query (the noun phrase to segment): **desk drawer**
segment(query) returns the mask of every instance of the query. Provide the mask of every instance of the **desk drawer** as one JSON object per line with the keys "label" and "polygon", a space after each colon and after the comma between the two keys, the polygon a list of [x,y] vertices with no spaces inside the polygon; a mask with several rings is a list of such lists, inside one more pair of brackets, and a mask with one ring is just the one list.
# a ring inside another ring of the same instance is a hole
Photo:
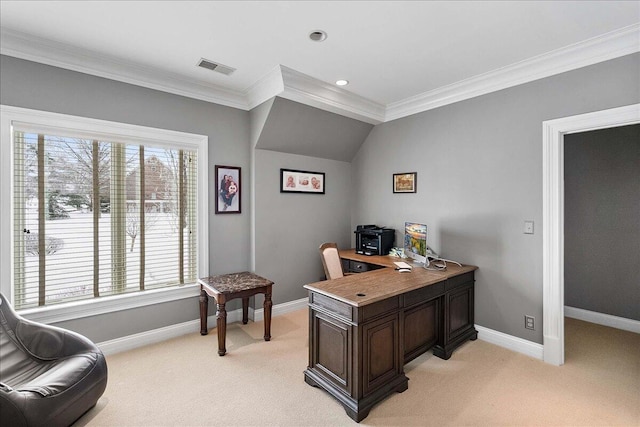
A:
{"label": "desk drawer", "polygon": [[450,278],[446,280],[445,288],[446,292],[461,286],[467,285],[474,282],[474,272],[469,272],[461,275],[455,276]]}
{"label": "desk drawer", "polygon": [[382,268],[384,268],[384,267],[359,261],[349,260],[348,263],[348,271],[356,273],[370,271]]}
{"label": "desk drawer", "polygon": [[358,312],[358,321],[363,322],[381,315],[398,311],[400,304],[400,297],[396,296],[371,304],[359,307]]}
{"label": "desk drawer", "polygon": [[431,300],[444,294],[444,288],[445,290],[444,282],[440,282],[435,284],[431,285],[409,292],[404,295],[404,307],[410,307],[418,303],[422,303]]}
{"label": "desk drawer", "polygon": [[350,305],[326,296],[312,292],[310,294],[310,303],[318,306],[336,315],[341,316],[348,320],[353,320],[353,315],[352,308]]}

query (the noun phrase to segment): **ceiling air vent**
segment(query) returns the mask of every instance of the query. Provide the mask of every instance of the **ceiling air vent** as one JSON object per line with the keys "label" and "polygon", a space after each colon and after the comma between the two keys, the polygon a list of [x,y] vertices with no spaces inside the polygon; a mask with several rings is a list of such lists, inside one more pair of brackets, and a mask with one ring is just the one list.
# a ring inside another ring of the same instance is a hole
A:
{"label": "ceiling air vent", "polygon": [[229,75],[233,73],[237,69],[221,64],[202,58],[201,58],[197,65],[200,67],[204,68],[224,74]]}

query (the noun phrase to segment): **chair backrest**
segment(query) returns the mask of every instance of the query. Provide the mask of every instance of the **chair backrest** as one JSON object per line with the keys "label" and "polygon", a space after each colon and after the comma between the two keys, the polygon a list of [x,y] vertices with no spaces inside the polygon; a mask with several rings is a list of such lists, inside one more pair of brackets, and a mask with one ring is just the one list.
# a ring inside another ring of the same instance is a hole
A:
{"label": "chair backrest", "polygon": [[319,249],[326,276],[328,280],[336,279],[344,276],[341,260],[340,259],[337,245],[334,243],[325,243],[321,245]]}

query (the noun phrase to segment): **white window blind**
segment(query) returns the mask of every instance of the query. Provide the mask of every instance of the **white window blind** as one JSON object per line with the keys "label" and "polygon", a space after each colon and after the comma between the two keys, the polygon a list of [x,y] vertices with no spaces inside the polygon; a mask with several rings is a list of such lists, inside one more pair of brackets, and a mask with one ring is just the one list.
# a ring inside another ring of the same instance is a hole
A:
{"label": "white window blind", "polygon": [[14,305],[20,309],[191,283],[197,279],[197,208],[197,151],[164,142],[142,141],[109,141],[87,133],[14,125],[13,139],[14,273]]}

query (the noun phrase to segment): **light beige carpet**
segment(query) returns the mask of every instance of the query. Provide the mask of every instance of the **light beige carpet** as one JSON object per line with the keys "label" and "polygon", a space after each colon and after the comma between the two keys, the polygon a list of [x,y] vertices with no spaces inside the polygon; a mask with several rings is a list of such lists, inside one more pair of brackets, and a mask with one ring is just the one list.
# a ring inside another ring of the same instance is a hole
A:
{"label": "light beige carpet", "polygon": [[[108,357],[109,379],[107,390],[96,406],[75,424],[79,426],[345,426],[357,425],[346,414],[341,405],[322,390],[307,385],[302,378],[308,359],[308,322],[306,309],[272,318],[272,342],[263,342],[263,323],[230,324],[227,333],[227,356],[217,356],[217,337],[215,328],[205,337],[196,331],[192,334]],[[376,406],[360,424],[375,426],[616,426],[640,426],[640,335],[574,320],[566,319],[566,365],[555,368],[542,362],[479,340],[463,344],[447,362],[427,353],[405,366],[406,375],[410,378],[408,391],[391,396]]]}

